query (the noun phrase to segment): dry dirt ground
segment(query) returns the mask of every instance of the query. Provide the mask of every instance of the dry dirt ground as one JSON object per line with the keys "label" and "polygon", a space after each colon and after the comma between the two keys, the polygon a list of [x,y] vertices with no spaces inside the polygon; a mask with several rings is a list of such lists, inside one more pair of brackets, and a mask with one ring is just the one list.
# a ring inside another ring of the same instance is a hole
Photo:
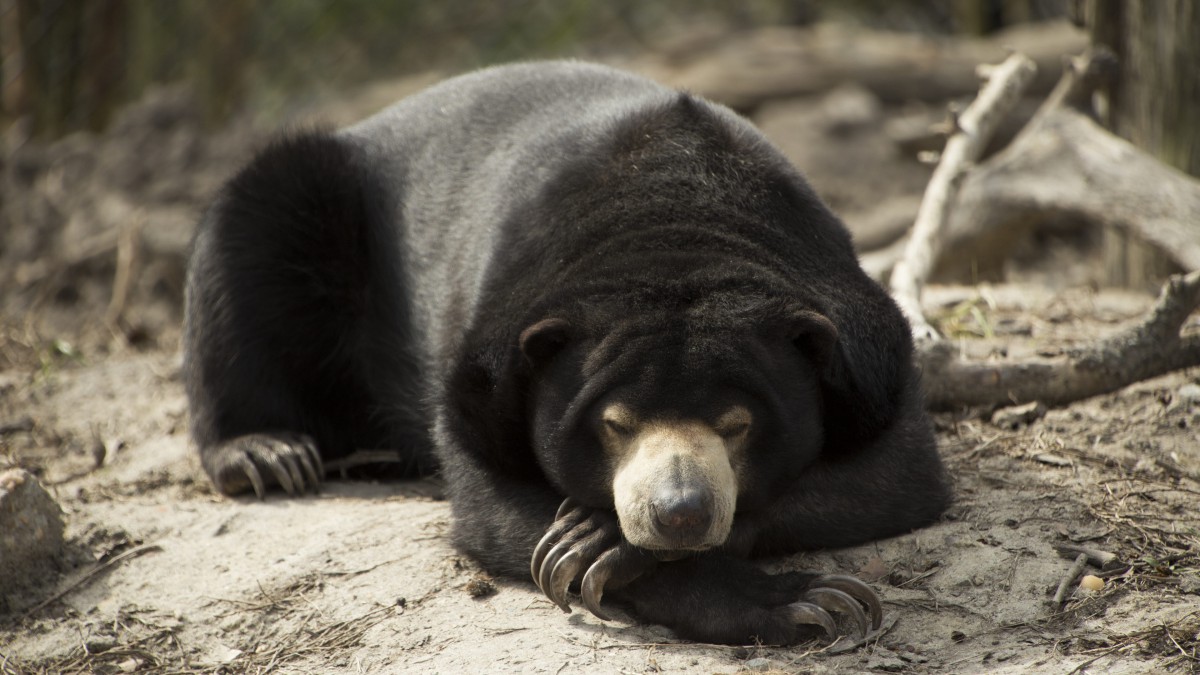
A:
{"label": "dry dirt ground", "polygon": [[[36,474],[66,512],[68,547],[65,557],[0,620],[0,673],[119,672],[339,673],[434,672],[868,672],[1125,673],[1200,672],[1200,371],[1176,373],[1025,420],[978,410],[937,415],[941,449],[955,481],[955,503],[939,523],[919,532],[851,549],[807,553],[763,562],[767,567],[857,574],[871,583],[884,599],[885,627],[862,645],[816,642],[785,648],[764,645],[716,646],[681,642],[659,627],[640,625],[620,613],[609,623],[578,610],[566,616],[524,580],[491,579],[448,545],[449,510],[436,481],[382,483],[331,479],[319,496],[301,499],[231,500],[214,493],[190,449],[178,351],[178,256],[151,240],[123,320],[97,328],[112,291],[113,253],[69,255],[58,274],[30,264],[22,292],[7,291],[0,333],[0,469],[19,466]],[[198,138],[161,114],[125,132],[124,156],[115,150],[116,136],[57,145],[27,172],[65,214],[63,234],[106,209],[157,208],[185,228],[204,197],[252,143]],[[944,328],[992,359],[1056,349],[1123,327],[1149,306],[1151,295],[1093,290],[1087,284],[1087,246],[1034,246],[1042,265],[1023,276],[1037,284],[934,289],[929,302]],[[920,189],[929,171],[909,162],[863,193],[857,174],[886,167],[893,153],[877,143],[844,154],[818,144],[824,136],[839,144],[881,136],[883,112],[860,91],[841,91],[819,100],[776,104],[757,118],[852,223],[886,189]],[[1086,570],[1105,581],[1099,591],[1072,590],[1061,610],[1049,601],[1073,562],[1055,551],[1067,543],[1114,553],[1115,563]],[[114,161],[161,163],[143,170],[145,192],[106,183]],[[831,108],[847,109],[855,122],[832,136],[812,132]],[[95,204],[80,188],[62,192],[63,171],[96,188]]]}

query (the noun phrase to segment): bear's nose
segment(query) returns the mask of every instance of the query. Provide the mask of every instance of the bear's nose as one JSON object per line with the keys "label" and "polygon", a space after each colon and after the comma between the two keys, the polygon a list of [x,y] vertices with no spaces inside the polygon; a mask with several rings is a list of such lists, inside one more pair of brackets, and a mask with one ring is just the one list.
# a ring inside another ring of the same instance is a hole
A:
{"label": "bear's nose", "polygon": [[650,504],[653,513],[655,525],[660,533],[673,539],[683,539],[701,536],[707,533],[712,521],[712,498],[707,490],[691,488],[670,488],[660,490],[656,493]]}

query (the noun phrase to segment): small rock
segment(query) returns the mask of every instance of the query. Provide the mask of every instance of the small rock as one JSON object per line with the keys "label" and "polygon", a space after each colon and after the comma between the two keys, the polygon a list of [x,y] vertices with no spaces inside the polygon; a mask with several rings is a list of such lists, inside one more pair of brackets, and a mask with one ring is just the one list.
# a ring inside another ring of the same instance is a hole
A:
{"label": "small rock", "polygon": [[1176,393],[1177,400],[1189,404],[1193,405],[1200,402],[1200,385],[1193,383],[1189,383],[1180,387]]}
{"label": "small rock", "polygon": [[1200,595],[1200,577],[1191,575],[1184,575],[1180,577],[1179,587],[1180,591],[1186,594],[1191,594]]}
{"label": "small rock", "polygon": [[904,661],[894,655],[889,654],[887,655],[876,655],[869,659],[866,667],[870,670],[877,670],[889,672],[898,672],[906,669],[907,667]]}
{"label": "small rock", "polygon": [[116,647],[118,643],[115,636],[106,634],[95,634],[87,637],[84,642],[84,646],[89,654],[98,654],[106,652]]}
{"label": "small rock", "polygon": [[24,593],[46,581],[48,569],[53,569],[51,562],[62,553],[64,524],[62,509],[44,489],[33,475],[21,469],[10,469],[0,473],[0,614],[11,605],[18,593]]}
{"label": "small rock", "polygon": [[1045,415],[1047,408],[1040,402],[1036,402],[1004,408],[993,413],[991,421],[995,426],[1007,429],[1015,429],[1029,424],[1040,419]]}
{"label": "small rock", "polygon": [[219,643],[212,646],[203,656],[202,660],[208,663],[226,665],[230,664],[242,655],[243,651]]}
{"label": "small rock", "polygon": [[766,672],[772,670],[773,664],[770,659],[760,657],[746,661],[743,667],[744,670],[756,672]]}
{"label": "small rock", "polygon": [[474,577],[466,583],[465,588],[470,597],[478,599],[493,595],[498,592],[494,583],[487,575],[479,574]]}

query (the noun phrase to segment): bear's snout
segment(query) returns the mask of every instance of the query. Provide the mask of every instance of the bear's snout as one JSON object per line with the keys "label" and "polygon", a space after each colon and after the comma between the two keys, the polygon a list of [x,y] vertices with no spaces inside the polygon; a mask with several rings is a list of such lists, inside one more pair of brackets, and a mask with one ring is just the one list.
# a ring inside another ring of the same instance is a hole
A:
{"label": "bear's snout", "polygon": [[740,450],[741,435],[732,439],[722,436],[709,425],[697,420],[657,420],[641,423],[623,411],[614,407],[605,412],[610,429],[606,432],[605,447],[614,461],[613,500],[623,534],[632,545],[651,550],[703,550],[723,544],[731,530],[738,491],[738,481],[734,468],[733,455]]}
{"label": "bear's snout", "polygon": [[658,532],[667,540],[679,540],[683,547],[694,546],[696,541],[702,541],[711,526],[713,518],[713,499],[711,491],[687,487],[679,488],[668,487],[659,489],[650,502],[650,509],[654,524]]}

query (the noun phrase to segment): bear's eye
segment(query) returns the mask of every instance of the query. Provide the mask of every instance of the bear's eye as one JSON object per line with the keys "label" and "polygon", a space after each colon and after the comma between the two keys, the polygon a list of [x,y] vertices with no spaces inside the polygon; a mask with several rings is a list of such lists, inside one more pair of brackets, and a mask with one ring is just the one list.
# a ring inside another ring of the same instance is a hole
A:
{"label": "bear's eye", "polygon": [[714,429],[721,437],[727,440],[736,440],[746,435],[753,420],[752,415],[748,409],[736,404],[715,420]]}
{"label": "bear's eye", "polygon": [[748,432],[750,425],[748,422],[739,422],[716,429],[717,433],[723,438],[728,439],[733,439],[742,436]]}
{"label": "bear's eye", "polygon": [[627,436],[632,434],[632,429],[628,426],[616,420],[610,419],[605,419],[604,423],[606,430],[619,436]]}
{"label": "bear's eye", "polygon": [[637,423],[637,418],[627,407],[620,403],[609,403],[602,411],[600,417],[605,433],[622,438],[633,436]]}

